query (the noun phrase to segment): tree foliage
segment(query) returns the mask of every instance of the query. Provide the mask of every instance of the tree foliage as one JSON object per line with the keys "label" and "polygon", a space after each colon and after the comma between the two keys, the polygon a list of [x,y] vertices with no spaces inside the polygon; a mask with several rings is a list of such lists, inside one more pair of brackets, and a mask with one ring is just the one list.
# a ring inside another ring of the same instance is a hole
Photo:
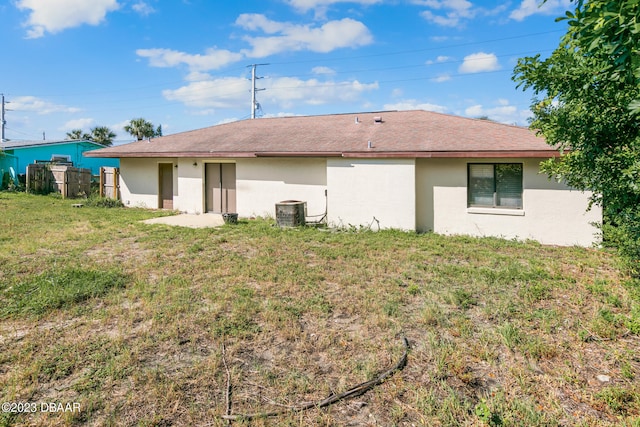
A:
{"label": "tree foliage", "polygon": [[533,90],[535,96],[532,106],[533,116],[531,127],[542,134],[548,143],[565,154],[559,158],[545,162],[542,169],[550,175],[562,179],[575,188],[593,191],[592,203],[602,205],[605,218],[604,236],[607,241],[615,244],[638,265],[640,257],[640,125],[638,118],[640,91],[640,64],[638,60],[638,42],[640,29],[637,16],[640,0],[613,1],[597,0],[586,1],[576,0],[576,9],[558,20],[567,20],[568,29],[559,46],[548,58],[543,60],[539,55],[520,59],[514,71],[514,79],[520,88]]}
{"label": "tree foliage", "polygon": [[610,79],[617,81],[621,80],[637,84],[640,82],[640,23],[637,18],[640,11],[640,2],[636,0],[589,0],[591,1],[577,0],[575,12],[567,12],[564,17],[558,20],[567,20],[570,27],[569,35],[588,55],[600,56],[600,60]]}
{"label": "tree foliage", "polygon": [[67,139],[76,140],[86,140],[95,142],[103,145],[108,146],[112,145],[114,138],[115,140],[116,135],[111,129],[105,126],[97,126],[92,128],[90,132],[86,133],[81,129],[74,129],[66,133]]}
{"label": "tree foliage", "polygon": [[92,141],[99,143],[103,145],[108,146],[112,145],[113,141],[116,136],[117,135],[108,128],[109,127],[103,126],[98,126],[91,129],[91,133],[90,137]]}
{"label": "tree foliage", "polygon": [[138,140],[162,136],[162,129],[160,124],[156,129],[153,124],[143,118],[138,118],[130,120],[129,124],[124,126],[124,130],[130,134]]}
{"label": "tree foliage", "polygon": [[72,140],[77,140],[88,139],[90,134],[84,133],[82,129],[74,129],[66,133],[67,139]]}

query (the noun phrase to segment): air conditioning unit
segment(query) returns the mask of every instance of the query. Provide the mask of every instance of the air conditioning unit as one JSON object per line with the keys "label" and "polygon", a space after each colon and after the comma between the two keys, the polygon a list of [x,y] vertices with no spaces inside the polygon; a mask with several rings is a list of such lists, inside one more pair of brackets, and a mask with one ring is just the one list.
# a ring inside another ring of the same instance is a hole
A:
{"label": "air conditioning unit", "polygon": [[279,227],[290,227],[303,226],[305,225],[306,207],[306,202],[294,200],[287,200],[276,203],[276,221]]}

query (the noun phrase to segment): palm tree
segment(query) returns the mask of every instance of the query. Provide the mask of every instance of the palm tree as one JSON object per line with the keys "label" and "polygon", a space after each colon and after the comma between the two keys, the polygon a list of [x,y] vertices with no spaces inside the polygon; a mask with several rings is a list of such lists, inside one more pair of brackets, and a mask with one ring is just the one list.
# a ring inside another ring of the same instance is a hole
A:
{"label": "palm tree", "polygon": [[67,139],[74,140],[83,140],[90,139],[90,135],[85,133],[80,129],[74,129],[69,132],[66,133]]}
{"label": "palm tree", "polygon": [[91,129],[91,133],[90,138],[93,141],[106,146],[111,146],[116,135],[115,133],[105,126],[98,126]]}
{"label": "palm tree", "polygon": [[154,130],[153,124],[143,118],[135,118],[137,119],[132,119],[128,125],[124,126],[124,130],[133,136],[138,140],[142,140],[146,138],[150,138],[158,136],[162,136],[161,126],[158,126],[157,130]]}

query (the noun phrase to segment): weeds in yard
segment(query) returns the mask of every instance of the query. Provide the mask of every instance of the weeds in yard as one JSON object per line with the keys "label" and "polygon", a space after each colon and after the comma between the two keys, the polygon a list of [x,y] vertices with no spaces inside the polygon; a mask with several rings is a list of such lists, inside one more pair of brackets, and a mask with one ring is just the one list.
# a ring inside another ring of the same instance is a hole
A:
{"label": "weeds in yard", "polygon": [[452,303],[459,307],[466,310],[472,306],[477,304],[477,300],[470,291],[463,289],[454,289],[451,294],[451,299]]}
{"label": "weeds in yard", "polygon": [[511,322],[507,322],[497,329],[505,344],[510,350],[514,351],[523,343],[524,337],[520,329],[515,325]]}
{"label": "weeds in yard", "polygon": [[95,196],[92,196],[84,200],[83,205],[91,207],[114,208],[121,208],[125,206],[121,201],[117,199],[107,198]]}
{"label": "weeds in yard", "polygon": [[[317,401],[370,378],[397,358],[397,336],[406,335],[412,345],[405,370],[366,394],[324,409],[235,425],[505,425],[634,425],[639,416],[637,338],[640,331],[640,282],[629,278],[612,255],[593,249],[547,247],[533,243],[409,233],[392,230],[335,232],[310,228],[281,230],[269,220],[241,220],[237,225],[199,230],[142,224],[140,220],[172,213],[135,209],[73,208],[67,199],[0,192],[0,385],[0,401],[81,402],[80,414],[1,414],[0,425],[222,425],[227,377],[220,352],[224,343],[233,389],[232,412],[251,413]],[[596,380],[599,374],[607,374],[609,383]]]}
{"label": "weeds in yard", "polygon": [[598,392],[595,397],[604,404],[616,414],[625,414],[630,410],[637,410],[640,403],[639,391],[637,387],[631,388],[616,386],[611,387],[607,387]]}
{"label": "weeds in yard", "polygon": [[495,412],[491,409],[487,403],[486,399],[482,399],[475,407],[475,414],[478,418],[482,422],[489,426],[499,426],[503,425],[502,419],[499,413]]}
{"label": "weeds in yard", "polygon": [[5,281],[0,288],[0,318],[13,317],[20,315],[29,315],[40,316],[49,311],[55,309],[76,307],[80,303],[88,299],[104,295],[112,288],[119,288],[124,287],[128,280],[126,276],[116,271],[85,270],[77,268],[64,268],[50,271],[34,276]]}

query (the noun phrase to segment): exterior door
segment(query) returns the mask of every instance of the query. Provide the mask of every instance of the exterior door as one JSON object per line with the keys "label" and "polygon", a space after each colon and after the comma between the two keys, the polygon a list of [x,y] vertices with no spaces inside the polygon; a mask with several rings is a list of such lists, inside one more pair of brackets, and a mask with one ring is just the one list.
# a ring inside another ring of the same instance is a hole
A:
{"label": "exterior door", "polygon": [[207,163],[205,167],[206,209],[207,212],[221,213],[236,213],[236,179],[235,164],[231,163]]}
{"label": "exterior door", "polygon": [[169,163],[159,163],[159,208],[166,209],[173,209],[173,164]]}

